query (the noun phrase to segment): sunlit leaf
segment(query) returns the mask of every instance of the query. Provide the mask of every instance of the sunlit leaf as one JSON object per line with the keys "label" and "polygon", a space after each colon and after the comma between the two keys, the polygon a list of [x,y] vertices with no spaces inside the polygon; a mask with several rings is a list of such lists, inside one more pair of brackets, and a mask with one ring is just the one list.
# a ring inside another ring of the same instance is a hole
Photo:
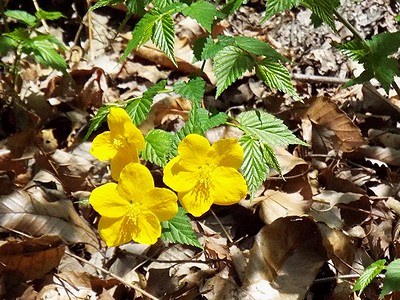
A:
{"label": "sunlit leaf", "polygon": [[101,106],[96,113],[96,115],[91,119],[88,131],[85,136],[83,140],[87,140],[93,132],[95,132],[105,121],[106,123],[108,113],[109,113],[111,106]]}
{"label": "sunlit leaf", "polygon": [[382,292],[381,290],[380,298],[383,298],[384,296],[396,291],[400,291],[400,259],[396,259],[390,263],[389,264],[386,268],[385,278],[383,282]]}
{"label": "sunlit leaf", "polygon": [[201,25],[209,32],[211,32],[213,23],[215,18],[223,18],[225,15],[219,11],[217,9],[212,3],[207,2],[203,0],[201,0],[191,4],[190,6],[182,10],[183,14],[197,21]]}
{"label": "sunlit leaf", "polygon": [[172,133],[163,130],[157,129],[149,131],[145,137],[145,148],[142,153],[142,158],[151,162],[161,167],[163,167],[168,161],[168,156],[171,146],[173,137]]}
{"label": "sunlit leaf", "polygon": [[385,269],[386,260],[382,259],[373,263],[365,269],[358,279],[353,287],[353,291],[360,291],[360,293],[370,284],[373,279]]}
{"label": "sunlit leaf", "polygon": [[21,10],[8,10],[3,13],[8,17],[9,17],[26,24],[27,25],[33,27],[37,24],[38,20],[37,19],[34,15],[32,15],[25,11]]}
{"label": "sunlit leaf", "polygon": [[177,65],[174,53],[174,40],[175,36],[174,31],[174,25],[173,20],[170,14],[163,14],[161,17],[156,19],[154,23],[153,31],[152,40],[156,46],[166,54],[171,60],[176,67]]}

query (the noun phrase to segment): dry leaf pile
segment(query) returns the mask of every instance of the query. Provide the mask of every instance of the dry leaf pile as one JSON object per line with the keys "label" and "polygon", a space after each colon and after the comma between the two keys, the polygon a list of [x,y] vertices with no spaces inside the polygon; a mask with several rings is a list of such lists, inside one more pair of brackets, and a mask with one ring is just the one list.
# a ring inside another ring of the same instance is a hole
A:
{"label": "dry leaf pile", "polygon": [[[90,142],[82,142],[91,115],[105,103],[128,99],[139,95],[161,79],[167,79],[169,84],[201,69],[192,62],[191,42],[205,32],[195,23],[183,18],[177,18],[177,69],[154,45],[146,44],[120,64],[119,60],[130,34],[129,29],[117,35],[117,29],[124,16],[120,10],[107,8],[97,10],[88,15],[85,1],[71,1],[73,5],[55,1],[38,1],[42,9],[62,11],[68,18],[51,26],[71,48],[71,53],[66,53],[70,70],[64,75],[41,67],[28,59],[24,60],[17,90],[12,87],[6,73],[0,75],[0,138],[0,297],[7,299],[335,299],[359,299],[351,290],[355,278],[372,262],[381,258],[392,260],[400,257],[399,231],[400,201],[400,134],[397,125],[400,119],[399,97],[386,98],[372,83],[340,91],[338,83],[350,77],[355,66],[329,45],[337,39],[326,27],[313,28],[307,11],[292,11],[274,18],[260,26],[261,6],[256,2],[243,6],[229,22],[221,22],[214,30],[258,37],[268,42],[294,61],[292,72],[302,75],[294,82],[305,103],[293,103],[283,96],[269,91],[249,73],[223,93],[220,100],[213,99],[215,79],[211,69],[206,66],[204,76],[210,90],[204,104],[232,113],[257,107],[274,114],[311,146],[276,150],[284,178],[279,177],[274,170],[252,200],[242,200],[238,205],[214,208],[214,212],[193,220],[192,224],[204,249],[159,242],[153,246],[133,244],[107,249],[96,233],[97,216],[86,202],[92,188],[110,180],[109,169],[89,154]],[[390,31],[397,30],[387,0],[357,2],[347,1],[344,6],[347,16],[367,37],[383,28]],[[169,96],[156,99],[148,120],[140,127],[144,133],[156,126],[176,131],[185,121],[191,108],[189,100]],[[206,133],[210,140],[238,135],[231,127],[221,127]],[[378,299],[380,282],[376,281],[365,290],[365,299]],[[34,11],[30,4],[10,0],[9,7]],[[160,170],[154,169],[155,182],[161,182]],[[344,28],[338,28],[341,35],[349,35]],[[134,18],[127,23],[129,28],[138,20]]]}

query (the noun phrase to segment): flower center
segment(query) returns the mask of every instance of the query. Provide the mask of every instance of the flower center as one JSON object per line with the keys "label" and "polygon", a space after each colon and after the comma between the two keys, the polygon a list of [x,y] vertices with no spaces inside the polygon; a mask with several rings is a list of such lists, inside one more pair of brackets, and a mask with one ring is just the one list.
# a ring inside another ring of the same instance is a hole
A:
{"label": "flower center", "polygon": [[208,165],[203,165],[205,166],[200,167],[199,171],[198,175],[199,174],[198,182],[204,189],[208,189],[212,186],[211,175],[213,169],[214,168]]}
{"label": "flower center", "polygon": [[134,226],[128,226],[132,229],[134,229],[134,235],[137,235],[139,230],[138,231],[139,228],[137,227],[138,223],[138,219],[140,215],[144,208],[140,203],[136,202],[131,202],[131,203],[126,214],[127,220],[127,222],[133,225]]}
{"label": "flower center", "polygon": [[116,150],[126,147],[127,143],[126,139],[116,138],[114,138],[112,142],[114,148],[118,149]]}

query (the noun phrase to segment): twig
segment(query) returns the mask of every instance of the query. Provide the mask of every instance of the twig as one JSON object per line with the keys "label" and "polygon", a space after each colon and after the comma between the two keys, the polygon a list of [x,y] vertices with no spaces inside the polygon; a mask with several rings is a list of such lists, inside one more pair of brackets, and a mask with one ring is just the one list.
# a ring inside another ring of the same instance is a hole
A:
{"label": "twig", "polygon": [[[335,281],[339,279],[343,280],[356,279],[357,279],[361,276],[358,274],[350,274],[346,275],[342,275],[331,277],[322,278],[316,279],[312,282],[317,283],[322,283],[326,282]],[[383,274],[378,274],[377,277],[379,278],[383,278],[386,276]]]}
{"label": "twig", "polygon": [[315,75],[309,75],[297,73],[292,73],[291,77],[294,80],[309,82],[320,83],[334,84],[341,85],[345,83],[350,79],[345,78],[331,77]]}
{"label": "twig", "polygon": [[66,250],[65,253],[66,254],[76,259],[81,262],[85,263],[102,272],[108,275],[117,280],[123,284],[137,291],[143,295],[153,300],[159,300],[159,299],[140,288],[126,281],[122,278],[105,269],[94,264]]}
{"label": "twig", "polygon": [[233,243],[233,239],[232,238],[225,228],[224,226],[219,219],[212,209],[210,209],[210,211],[223,231],[230,243]]}
{"label": "twig", "polygon": [[334,14],[337,18],[345,27],[351,31],[354,36],[359,39],[363,42],[365,42],[365,40],[353,25],[346,20],[335,8],[334,13]]}
{"label": "twig", "polygon": [[[41,19],[41,22],[46,32],[47,33],[49,34],[50,33],[49,28],[46,21],[43,19]],[[36,0],[32,0],[33,3],[37,12],[38,10],[39,12],[40,8]]]}

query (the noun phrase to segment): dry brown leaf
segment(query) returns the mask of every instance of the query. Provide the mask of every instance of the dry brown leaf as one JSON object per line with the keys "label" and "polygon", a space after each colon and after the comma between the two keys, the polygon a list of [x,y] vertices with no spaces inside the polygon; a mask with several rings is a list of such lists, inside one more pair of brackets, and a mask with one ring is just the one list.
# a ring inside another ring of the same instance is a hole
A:
{"label": "dry brown leaf", "polygon": [[19,277],[24,280],[40,279],[48,272],[59,265],[61,259],[64,254],[64,247],[60,238],[56,236],[45,236],[24,241],[12,242],[6,242],[0,246],[0,276],[7,274]]}
{"label": "dry brown leaf", "polygon": [[373,164],[375,159],[378,162],[382,162],[391,165],[396,166],[400,166],[400,150],[398,150],[391,148],[386,148],[382,147],[372,146],[365,145],[355,150],[355,155],[360,155],[366,159],[369,160],[370,158]]}
{"label": "dry brown leaf", "polygon": [[399,134],[391,133],[386,131],[374,129],[370,129],[368,132],[368,136],[372,143],[384,146],[384,147],[388,147],[396,149],[400,149],[400,136]]}
{"label": "dry brown leaf", "polygon": [[330,258],[333,262],[337,270],[342,274],[348,274],[351,270],[350,266],[353,264],[355,254],[356,246],[350,239],[350,238],[341,231],[329,228],[326,224],[318,223],[321,234],[323,238],[323,242]]}
{"label": "dry brown leaf", "polygon": [[313,98],[308,102],[308,107],[294,110],[294,115],[302,119],[304,123],[311,122],[312,126],[312,136],[308,143],[312,144],[315,153],[327,153],[330,149],[339,150],[345,152],[351,152],[356,148],[366,144],[366,142],[363,138],[360,130],[342,110],[340,110],[338,106],[327,98],[323,97],[319,97],[317,98]]}
{"label": "dry brown leaf", "polygon": [[250,251],[249,262],[244,283],[240,292],[240,299],[304,299],[308,289],[312,284],[319,270],[327,260],[327,256],[318,227],[312,219],[307,217],[298,217],[293,216],[278,219],[269,225],[265,226],[257,235],[254,245]]}
{"label": "dry brown leaf", "polygon": [[34,236],[53,235],[57,235],[64,241],[68,243],[87,243],[95,247],[98,243],[96,236],[89,226],[82,220],[75,210],[71,201],[67,200],[61,200],[54,202],[48,202],[45,198],[43,191],[38,187],[31,187],[28,192],[22,190],[16,191],[9,195],[0,197],[0,226],[10,229],[13,229]]}

